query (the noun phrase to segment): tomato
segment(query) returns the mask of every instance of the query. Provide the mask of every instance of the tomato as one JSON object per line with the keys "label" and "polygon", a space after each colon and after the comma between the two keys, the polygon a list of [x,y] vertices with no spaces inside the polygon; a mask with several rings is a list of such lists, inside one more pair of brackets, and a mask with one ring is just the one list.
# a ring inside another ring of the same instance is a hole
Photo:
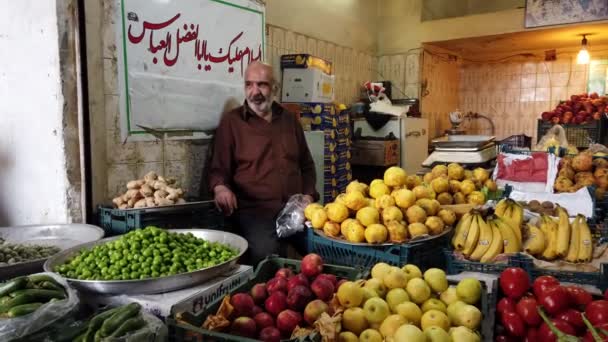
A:
{"label": "tomato", "polygon": [[542,319],[538,313],[537,308],[538,305],[536,299],[532,297],[524,297],[520,299],[516,306],[516,312],[528,326],[537,327],[542,321]]}
{"label": "tomato", "polygon": [[499,315],[499,319],[503,313],[507,311],[514,312],[516,312],[516,302],[515,300],[510,298],[504,297],[498,302],[497,307],[497,311]]}
{"label": "tomato", "polygon": [[578,331],[585,330],[585,325],[582,318],[581,313],[577,310],[572,308],[568,308],[554,317],[560,319],[568,323]]}
{"label": "tomato", "polygon": [[547,313],[551,315],[555,315],[559,313],[568,307],[570,298],[568,292],[564,287],[560,286],[554,286],[543,291],[542,294],[538,299],[538,303],[544,308]]}
{"label": "tomato", "polygon": [[[538,331],[538,341],[547,342],[553,342],[557,341],[555,334],[551,331],[548,325],[544,321]],[[575,329],[566,322],[562,320],[558,319],[551,320],[558,330],[570,335],[576,335]]]}
{"label": "tomato", "polygon": [[533,290],[534,294],[537,299],[541,297],[542,294],[547,288],[559,285],[559,281],[555,278],[551,276],[541,276],[537,278],[536,278],[533,284]]}
{"label": "tomato", "polygon": [[587,318],[591,323],[591,324],[595,326],[604,323],[608,323],[608,301],[604,300],[596,300],[587,305],[585,312]]}
{"label": "tomato", "polygon": [[495,337],[495,342],[516,342],[517,340],[517,338],[511,336],[505,335],[499,335]]}
{"label": "tomato", "polygon": [[526,336],[523,342],[538,342],[538,332],[537,328],[532,327],[528,327],[528,329],[526,335]]}
{"label": "tomato", "polygon": [[521,297],[530,287],[530,280],[529,276],[526,271],[521,268],[515,267],[509,267],[504,270],[500,275],[500,286],[504,294],[508,297],[516,299]]}
{"label": "tomato", "polygon": [[587,291],[580,287],[576,286],[565,286],[566,289],[570,295],[573,304],[579,305],[584,307],[593,301],[592,296]]}
{"label": "tomato", "polygon": [[511,311],[507,311],[502,314],[501,322],[503,326],[509,335],[519,337],[523,337],[526,335],[526,331],[524,322],[521,317],[517,315],[517,313]]}

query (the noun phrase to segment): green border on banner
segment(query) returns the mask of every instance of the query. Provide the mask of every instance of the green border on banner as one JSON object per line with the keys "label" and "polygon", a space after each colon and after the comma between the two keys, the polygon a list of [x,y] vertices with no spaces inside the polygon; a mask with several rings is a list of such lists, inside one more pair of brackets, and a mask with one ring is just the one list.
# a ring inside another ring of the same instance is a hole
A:
{"label": "green border on banner", "polygon": [[[130,112],[131,111],[130,102],[128,75],[127,52],[125,15],[124,4],[125,0],[120,0],[121,4],[121,16],[123,48],[124,79],[126,92],[125,97],[126,104],[127,123],[128,135],[139,134],[149,134],[145,131],[131,131]],[[262,60],[265,60],[265,17],[264,12],[243,6],[235,4],[225,0],[209,0],[210,2],[214,2],[232,7],[259,14],[262,18]]]}

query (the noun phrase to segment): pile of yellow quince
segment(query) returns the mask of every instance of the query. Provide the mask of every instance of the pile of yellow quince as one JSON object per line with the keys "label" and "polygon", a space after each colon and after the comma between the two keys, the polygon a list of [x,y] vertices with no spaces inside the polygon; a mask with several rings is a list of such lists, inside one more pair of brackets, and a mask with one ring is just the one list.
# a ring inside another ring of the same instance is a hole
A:
{"label": "pile of yellow quince", "polygon": [[[408,175],[401,167],[391,167],[385,170],[383,179],[375,179],[369,185],[354,180],[346,187],[346,192],[337,196],[336,200],[323,206],[317,203],[310,204],[305,209],[305,216],[310,221],[313,228],[321,230],[328,236],[337,238],[341,237],[351,242],[365,242],[374,244],[387,242],[402,243],[411,239],[440,234],[448,227],[455,223],[456,215],[452,210],[440,208],[442,203],[438,200],[443,194],[440,190],[449,191],[448,166],[433,168],[436,178],[423,177],[431,182],[426,184],[418,175]],[[470,181],[473,188],[468,194],[474,196],[476,201],[485,202],[485,196],[480,192],[475,190],[475,185]]]}

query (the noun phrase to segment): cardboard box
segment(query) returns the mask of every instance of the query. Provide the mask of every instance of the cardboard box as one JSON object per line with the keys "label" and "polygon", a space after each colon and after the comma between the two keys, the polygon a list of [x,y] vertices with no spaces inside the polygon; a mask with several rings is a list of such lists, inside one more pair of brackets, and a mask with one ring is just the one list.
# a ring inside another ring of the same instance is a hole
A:
{"label": "cardboard box", "polygon": [[327,74],[331,75],[333,70],[332,69],[332,63],[324,59],[307,54],[292,54],[288,55],[281,55],[281,69],[285,69],[294,68],[298,69],[305,68],[315,68],[320,70]]}
{"label": "cardboard box", "polygon": [[284,69],[283,74],[281,98],[282,102],[306,102],[328,103],[334,100],[335,77],[315,68],[309,69]]}
{"label": "cardboard box", "polygon": [[388,166],[399,165],[400,161],[400,145],[398,139],[392,140],[367,140],[359,139],[353,141],[351,152],[351,164],[356,165]]}
{"label": "cardboard box", "polygon": [[92,295],[81,296],[81,301],[95,308],[106,306],[118,306],[134,302],[139,303],[145,311],[162,319],[181,311],[188,311],[195,314],[205,309],[207,305],[217,298],[223,297],[235,288],[248,281],[253,275],[253,267],[246,265],[237,265],[225,274],[221,275],[206,282],[189,288],[166,293],[146,295],[102,295],[90,296]]}

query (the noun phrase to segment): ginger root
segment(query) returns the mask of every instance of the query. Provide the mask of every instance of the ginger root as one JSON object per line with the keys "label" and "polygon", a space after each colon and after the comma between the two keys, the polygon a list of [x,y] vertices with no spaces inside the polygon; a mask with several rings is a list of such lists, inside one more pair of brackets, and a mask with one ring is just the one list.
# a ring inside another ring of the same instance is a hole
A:
{"label": "ginger root", "polygon": [[159,175],[155,171],[150,171],[141,179],[132,180],[126,183],[127,191],[119,195],[111,200],[115,208],[123,209],[152,207],[186,203],[183,189],[179,188],[174,178],[170,178]]}
{"label": "ginger root", "polygon": [[139,200],[133,205],[133,208],[142,208],[146,207],[146,200],[147,199],[143,198]]}
{"label": "ginger root", "polygon": [[132,180],[127,183],[127,189],[139,189],[145,182],[142,180]]}
{"label": "ginger root", "polygon": [[174,203],[173,201],[166,198],[155,198],[154,201],[158,206],[162,206],[173,205]]}
{"label": "ginger root", "polygon": [[148,197],[153,195],[154,193],[154,189],[147,184],[145,184],[141,186],[140,191],[140,192],[143,197]]}
{"label": "ginger root", "polygon": [[144,181],[147,182],[152,180],[156,180],[158,177],[158,175],[153,171],[149,171],[144,177]]}

